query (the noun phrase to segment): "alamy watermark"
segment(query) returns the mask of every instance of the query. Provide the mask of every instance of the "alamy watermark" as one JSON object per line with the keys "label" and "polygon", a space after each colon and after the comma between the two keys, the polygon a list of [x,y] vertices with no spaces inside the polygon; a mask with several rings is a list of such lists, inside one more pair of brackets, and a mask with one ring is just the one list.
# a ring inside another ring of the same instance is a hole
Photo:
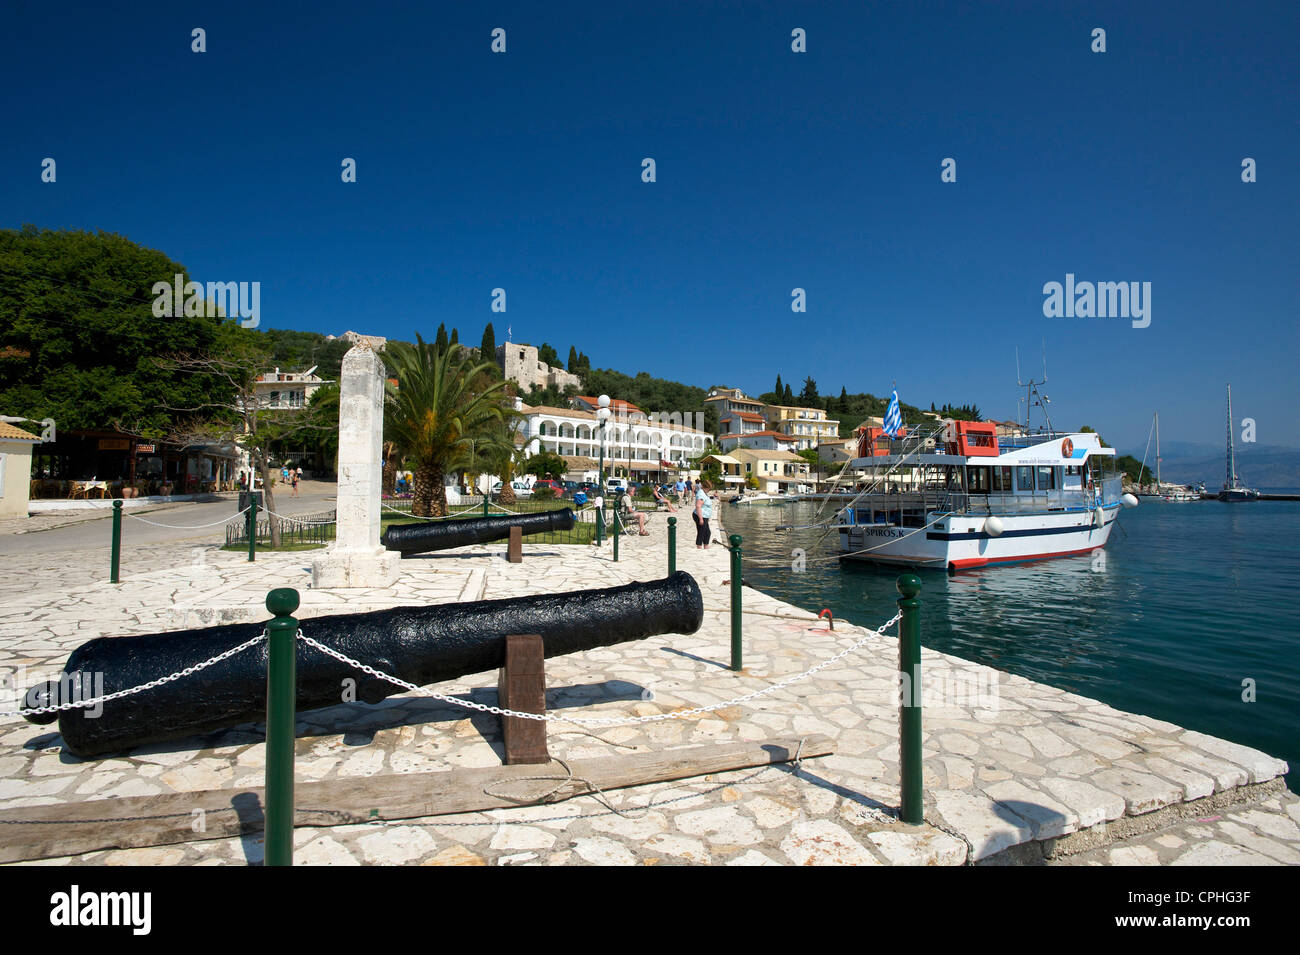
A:
{"label": "alamy watermark", "polygon": [[1131,319],[1133,328],[1147,328],[1151,321],[1151,282],[1076,282],[1074,273],[1067,273],[1063,284],[1052,280],[1041,287],[1044,295],[1043,315],[1050,318],[1114,318]]}
{"label": "alamy watermark", "polygon": [[154,296],[153,313],[155,317],[214,317],[225,316],[242,318],[240,325],[245,328],[257,328],[260,323],[260,282],[215,282],[201,283],[184,281],[184,275],[177,273],[172,284],[160,281],[153,284],[151,291]]}

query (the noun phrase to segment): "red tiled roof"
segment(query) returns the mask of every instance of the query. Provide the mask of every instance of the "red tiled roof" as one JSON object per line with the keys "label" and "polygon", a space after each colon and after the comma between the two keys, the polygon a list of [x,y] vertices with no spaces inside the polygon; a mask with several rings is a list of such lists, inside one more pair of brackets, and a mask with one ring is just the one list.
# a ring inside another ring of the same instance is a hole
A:
{"label": "red tiled roof", "polygon": [[737,411],[728,414],[723,420],[729,420],[733,416],[745,421],[757,421],[761,422],[765,420],[761,414]]}
{"label": "red tiled roof", "polygon": [[[621,399],[611,399],[610,404],[610,409],[616,414],[626,414],[630,411],[644,414],[643,410],[628,401]],[[588,396],[574,396],[573,400],[582,402],[587,404],[594,408],[599,407],[599,401],[598,397]]]}

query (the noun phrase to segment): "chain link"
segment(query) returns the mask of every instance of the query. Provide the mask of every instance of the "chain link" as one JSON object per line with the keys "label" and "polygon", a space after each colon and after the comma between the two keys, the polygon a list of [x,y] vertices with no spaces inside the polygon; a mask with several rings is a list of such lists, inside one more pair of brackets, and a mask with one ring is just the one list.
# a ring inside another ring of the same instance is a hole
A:
{"label": "chain link", "polygon": [[604,727],[641,724],[672,719],[682,719],[749,702],[796,683],[832,665],[860,648],[901,619],[901,612],[853,644],[826,660],[796,675],[739,697],[719,703],[673,711],[666,713],[632,717],[584,718],[549,713],[543,714],[530,713],[477,703],[429,690],[385,673],[349,657],[306,636],[300,629],[298,639],[327,655],[372,677],[383,680],[419,695],[457,706],[497,715],[547,722],[562,722],[581,726]]}
{"label": "chain link", "polygon": [[267,631],[263,630],[261,634],[237,646],[231,648],[201,663],[184,668],[169,675],[134,687],[118,691],[88,700],[82,700],[43,707],[26,708],[18,711],[0,713],[0,717],[21,716],[32,714],[55,713],[73,709],[97,706],[105,702],[130,696],[163,685],[204,670],[243,651],[267,638]]}

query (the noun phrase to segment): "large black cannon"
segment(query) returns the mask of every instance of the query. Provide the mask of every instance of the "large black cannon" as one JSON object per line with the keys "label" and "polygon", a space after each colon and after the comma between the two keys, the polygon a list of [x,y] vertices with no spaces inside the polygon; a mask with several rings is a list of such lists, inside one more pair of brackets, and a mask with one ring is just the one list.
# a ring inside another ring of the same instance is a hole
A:
{"label": "large black cannon", "polygon": [[380,538],[384,548],[400,552],[403,556],[503,539],[509,536],[511,527],[519,525],[524,535],[571,529],[576,521],[572,508],[531,514],[436,521],[420,524],[391,524]]}
{"label": "large black cannon", "polygon": [[[692,576],[680,571],[660,581],[585,591],[311,618],[302,623],[303,634],[362,663],[420,686],[494,669],[504,665],[506,635],[540,634],[547,658],[668,633],[694,633],[702,624],[703,608],[700,590]],[[268,646],[264,641],[189,677],[100,705],[100,712],[78,708],[57,715],[66,749],[78,756],[100,755],[265,718]],[[243,624],[156,634],[94,639],[75,649],[66,662],[62,679],[93,687],[95,697],[143,684],[209,659],[258,635],[264,624]],[[301,711],[342,703],[347,679],[355,680],[355,699],[373,704],[404,690],[393,683],[369,676],[299,641],[297,645],[297,708]],[[43,707],[59,695],[57,682],[31,688],[26,706]],[[27,714],[30,723],[53,723],[55,714]]]}

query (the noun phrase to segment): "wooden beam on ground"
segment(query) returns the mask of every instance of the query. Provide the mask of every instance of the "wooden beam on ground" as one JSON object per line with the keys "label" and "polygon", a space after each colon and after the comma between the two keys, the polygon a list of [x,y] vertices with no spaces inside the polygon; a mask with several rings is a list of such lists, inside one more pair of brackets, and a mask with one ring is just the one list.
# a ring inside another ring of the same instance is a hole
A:
{"label": "wooden beam on ground", "polygon": [[[815,733],[806,737],[716,744],[567,761],[572,780],[557,760],[548,766],[522,765],[297,782],[295,827],[323,827],[501,809],[526,804],[548,793],[548,804],[591,793],[591,784],[604,791],[700,776],[833,754],[834,742]],[[264,789],[252,787],[115,798],[0,810],[0,863],[73,855],[105,849],[142,847],[234,837],[263,831]],[[560,777],[549,781],[519,779],[539,775]]]}

